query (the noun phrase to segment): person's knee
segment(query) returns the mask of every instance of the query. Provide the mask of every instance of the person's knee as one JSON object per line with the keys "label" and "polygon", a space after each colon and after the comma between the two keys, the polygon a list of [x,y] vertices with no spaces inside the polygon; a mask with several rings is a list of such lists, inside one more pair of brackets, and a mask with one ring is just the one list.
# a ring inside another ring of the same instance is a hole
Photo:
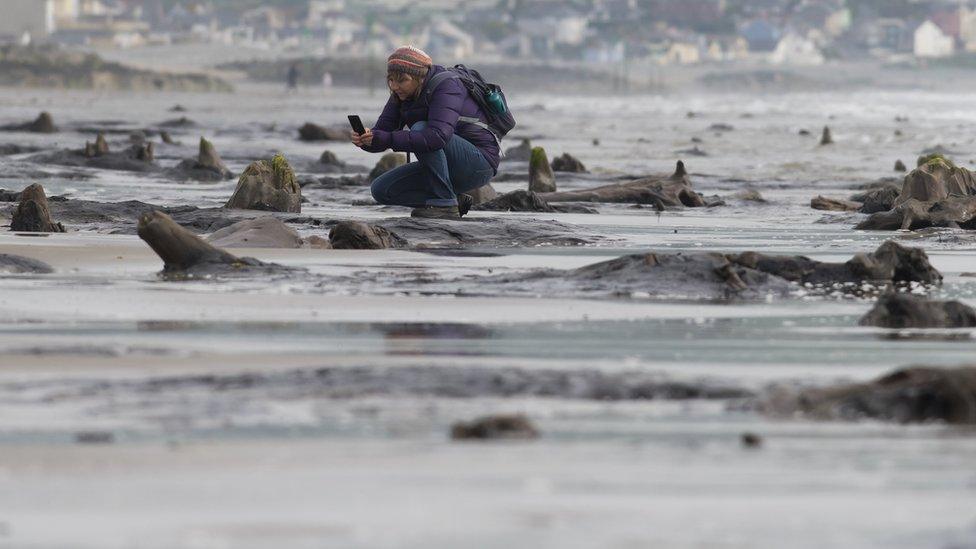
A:
{"label": "person's knee", "polygon": [[382,177],[380,177],[371,183],[371,193],[375,201],[380,204],[389,205],[388,185],[387,185]]}
{"label": "person's knee", "polygon": [[428,125],[426,121],[419,121],[410,126],[410,130],[413,131],[420,131],[425,129],[429,126]]}

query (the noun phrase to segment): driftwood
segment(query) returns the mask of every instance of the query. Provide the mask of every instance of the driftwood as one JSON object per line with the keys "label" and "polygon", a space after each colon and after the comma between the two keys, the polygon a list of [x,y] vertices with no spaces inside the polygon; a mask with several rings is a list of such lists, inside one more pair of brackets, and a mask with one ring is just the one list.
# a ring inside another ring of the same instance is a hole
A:
{"label": "driftwood", "polygon": [[675,173],[668,177],[654,176],[623,183],[613,184],[584,190],[544,193],[540,196],[548,202],[592,202],[650,204],[659,208],[702,207],[707,205],[704,199],[692,189],[684,163],[679,160]]}

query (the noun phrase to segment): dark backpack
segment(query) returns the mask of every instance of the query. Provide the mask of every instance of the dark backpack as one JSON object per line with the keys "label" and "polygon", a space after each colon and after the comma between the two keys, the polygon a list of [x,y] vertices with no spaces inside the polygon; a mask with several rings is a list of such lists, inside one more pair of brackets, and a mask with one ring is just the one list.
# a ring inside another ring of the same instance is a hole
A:
{"label": "dark backpack", "polygon": [[[460,117],[459,122],[477,125],[491,132],[499,143],[515,127],[516,122],[509,108],[504,93],[498,85],[486,82],[478,71],[468,68],[461,63],[431,77],[427,83],[421,96],[428,107],[433,93],[440,84],[449,79],[459,79],[479,106],[486,117],[484,121],[467,117]],[[492,92],[497,92],[501,97],[506,111],[500,114],[494,111],[487,98]]]}

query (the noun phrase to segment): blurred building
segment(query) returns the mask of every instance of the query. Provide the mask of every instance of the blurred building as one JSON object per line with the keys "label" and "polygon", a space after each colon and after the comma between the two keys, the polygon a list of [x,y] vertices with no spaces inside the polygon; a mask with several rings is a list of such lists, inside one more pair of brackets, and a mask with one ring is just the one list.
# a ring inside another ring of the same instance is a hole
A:
{"label": "blurred building", "polygon": [[56,27],[60,28],[65,26],[69,26],[79,19],[80,11],[80,4],[79,0],[52,0],[53,15]]}
{"label": "blurred building", "polygon": [[310,0],[307,11],[306,24],[309,28],[322,28],[327,26],[333,19],[343,16],[346,9],[346,5],[345,0]]}
{"label": "blurred building", "polygon": [[670,44],[659,62],[666,65],[679,64],[694,64],[700,62],[701,58],[700,49],[697,44],[690,42],[675,41]]}
{"label": "blurred building", "polygon": [[951,56],[955,50],[954,38],[946,33],[936,24],[930,20],[926,20],[914,31],[914,53],[916,57],[925,58],[934,58]]}
{"label": "blurred building", "polygon": [[54,3],[50,0],[2,0],[3,17],[0,17],[0,36],[19,39],[25,36],[33,38],[46,36],[55,31]]}
{"label": "blurred building", "polygon": [[437,18],[428,25],[423,31],[417,41],[428,53],[436,58],[460,61],[469,57],[475,52],[475,42],[473,37],[454,24],[443,18]]}
{"label": "blurred building", "polygon": [[959,38],[966,51],[976,51],[976,10],[964,8],[960,9],[960,34]]}
{"label": "blurred building", "polygon": [[769,57],[769,61],[775,64],[796,65],[820,65],[824,63],[825,59],[823,55],[812,40],[804,37],[794,32],[789,32],[781,39],[774,50]]}

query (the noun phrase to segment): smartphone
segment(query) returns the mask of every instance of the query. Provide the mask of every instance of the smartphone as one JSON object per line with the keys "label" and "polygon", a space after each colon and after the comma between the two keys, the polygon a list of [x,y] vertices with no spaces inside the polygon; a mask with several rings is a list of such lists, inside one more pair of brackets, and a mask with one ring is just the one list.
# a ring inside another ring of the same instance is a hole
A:
{"label": "smartphone", "polygon": [[350,124],[352,128],[356,133],[360,135],[365,134],[366,130],[359,116],[357,115],[349,115],[348,118]]}

